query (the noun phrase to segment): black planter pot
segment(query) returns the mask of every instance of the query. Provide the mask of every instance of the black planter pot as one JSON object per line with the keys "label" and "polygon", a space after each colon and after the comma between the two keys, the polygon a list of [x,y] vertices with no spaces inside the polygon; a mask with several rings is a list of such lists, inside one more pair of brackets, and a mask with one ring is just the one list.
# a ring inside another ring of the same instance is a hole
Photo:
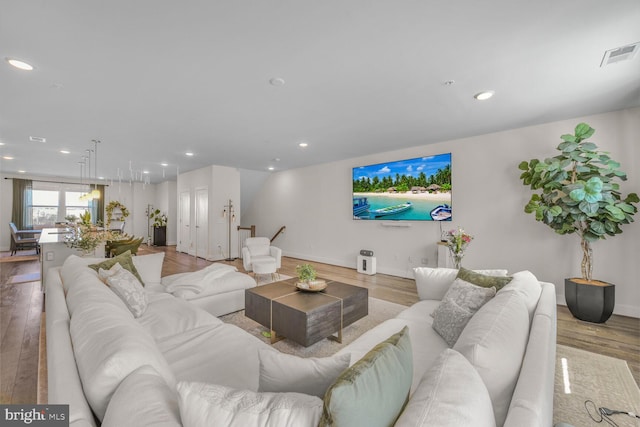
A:
{"label": "black planter pot", "polygon": [[153,240],[153,245],[156,246],[165,246],[166,244],[166,226],[162,226],[158,227],[154,227]]}
{"label": "black planter pot", "polygon": [[574,317],[584,321],[596,323],[605,323],[613,313],[615,302],[615,285],[607,283],[603,285],[589,284],[576,282],[574,279],[565,279],[565,297],[567,306]]}

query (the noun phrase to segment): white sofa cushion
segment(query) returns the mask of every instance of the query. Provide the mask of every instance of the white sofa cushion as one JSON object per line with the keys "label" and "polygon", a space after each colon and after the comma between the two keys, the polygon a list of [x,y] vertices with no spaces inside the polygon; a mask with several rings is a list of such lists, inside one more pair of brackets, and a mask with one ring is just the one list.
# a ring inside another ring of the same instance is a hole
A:
{"label": "white sofa cushion", "polygon": [[143,255],[137,255],[132,257],[133,263],[145,286],[156,285],[161,282],[162,267],[165,254],[164,252],[159,252],[159,253]]}
{"label": "white sofa cushion", "polygon": [[282,353],[272,349],[260,349],[258,353],[260,364],[259,392],[294,392],[323,397],[327,389],[350,364],[350,354],[345,354],[331,357],[317,358],[303,358],[296,356]]}
{"label": "white sofa cushion", "polygon": [[166,293],[151,293],[147,295],[149,301],[145,313],[136,320],[152,335],[154,339],[159,340],[206,326],[213,327],[217,325],[222,325],[222,321],[190,303]]}
{"label": "white sofa cushion", "polygon": [[487,389],[478,373],[465,357],[450,348],[441,353],[433,366],[427,371],[402,414],[396,423],[394,427],[407,427],[436,426],[440,427],[455,426],[495,427],[496,423],[490,398]]}
{"label": "white sofa cushion", "polygon": [[530,319],[531,320],[538,303],[542,290],[541,285],[537,278],[529,271],[522,271],[514,274],[513,273],[511,282],[498,292],[518,292],[524,297],[524,301],[528,311]]}
{"label": "white sofa cushion", "polygon": [[[74,353],[86,397],[97,418],[102,420],[111,396],[124,378],[140,366],[151,365],[172,388],[176,382],[172,372],[152,337],[135,320],[127,309],[123,311],[114,310],[109,303],[94,302],[90,304],[76,309],[71,318],[70,329]],[[99,285],[118,299],[104,284]]]}
{"label": "white sofa cushion", "polygon": [[177,391],[169,387],[162,377],[151,366],[145,365],[135,370],[122,381],[114,393],[109,403],[101,427],[146,426],[181,427]]}
{"label": "white sofa cushion", "polygon": [[511,292],[499,293],[490,301],[483,306],[470,320],[453,348],[467,358],[476,369],[482,378],[489,392],[494,410],[496,424],[500,426],[504,423],[510,402],[519,374],[529,334],[529,317],[523,298],[519,293]]}
{"label": "white sofa cushion", "polygon": [[[413,269],[419,298],[421,300],[442,300],[447,291],[458,275],[458,269],[444,268],[418,267]],[[507,276],[507,270],[499,269],[486,269],[484,270],[472,270],[479,273],[495,276]]]}
{"label": "white sofa cushion", "polygon": [[117,262],[111,269],[107,270],[100,268],[98,272],[99,276],[120,299],[125,303],[128,308],[136,318],[141,316],[146,310],[148,302],[146,293],[140,282],[132,273],[125,269]]}
{"label": "white sofa cushion", "polygon": [[235,390],[221,385],[192,382],[179,382],[177,388],[179,396],[179,405],[182,422],[185,427],[206,427],[211,426],[244,427],[250,426],[261,427],[287,427],[314,426],[318,424],[322,411],[322,400],[317,397],[298,393],[259,393],[247,390]]}

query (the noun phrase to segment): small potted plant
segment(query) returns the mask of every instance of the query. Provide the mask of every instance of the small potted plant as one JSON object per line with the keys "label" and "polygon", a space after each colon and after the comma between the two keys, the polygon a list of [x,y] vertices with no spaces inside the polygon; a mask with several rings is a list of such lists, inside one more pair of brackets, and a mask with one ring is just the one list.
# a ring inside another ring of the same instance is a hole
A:
{"label": "small potted plant", "polygon": [[304,264],[296,266],[296,272],[298,276],[299,281],[297,285],[298,288],[304,290],[318,291],[326,288],[326,282],[323,280],[316,280],[317,274],[315,268],[310,264],[306,263]]}

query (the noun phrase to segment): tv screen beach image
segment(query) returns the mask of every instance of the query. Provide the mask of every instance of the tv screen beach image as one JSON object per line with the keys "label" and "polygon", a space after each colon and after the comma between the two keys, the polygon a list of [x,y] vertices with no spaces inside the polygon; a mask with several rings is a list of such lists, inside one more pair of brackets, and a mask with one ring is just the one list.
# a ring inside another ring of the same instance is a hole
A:
{"label": "tv screen beach image", "polygon": [[359,220],[408,220],[431,221],[452,221],[451,153],[435,155],[357,167],[353,168],[352,178],[353,182],[353,218]]}

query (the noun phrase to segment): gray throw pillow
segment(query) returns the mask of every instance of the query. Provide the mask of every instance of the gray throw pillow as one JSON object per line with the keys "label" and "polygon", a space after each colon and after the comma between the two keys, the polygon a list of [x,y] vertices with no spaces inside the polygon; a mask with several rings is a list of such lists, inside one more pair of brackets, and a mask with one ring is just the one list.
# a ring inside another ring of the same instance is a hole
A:
{"label": "gray throw pillow", "polygon": [[496,295],[496,290],[494,287],[486,288],[469,283],[461,279],[457,278],[445,295],[441,303],[433,313],[434,321],[431,327],[446,341],[449,346],[453,346],[469,321],[475,312],[479,310],[482,306]]}

